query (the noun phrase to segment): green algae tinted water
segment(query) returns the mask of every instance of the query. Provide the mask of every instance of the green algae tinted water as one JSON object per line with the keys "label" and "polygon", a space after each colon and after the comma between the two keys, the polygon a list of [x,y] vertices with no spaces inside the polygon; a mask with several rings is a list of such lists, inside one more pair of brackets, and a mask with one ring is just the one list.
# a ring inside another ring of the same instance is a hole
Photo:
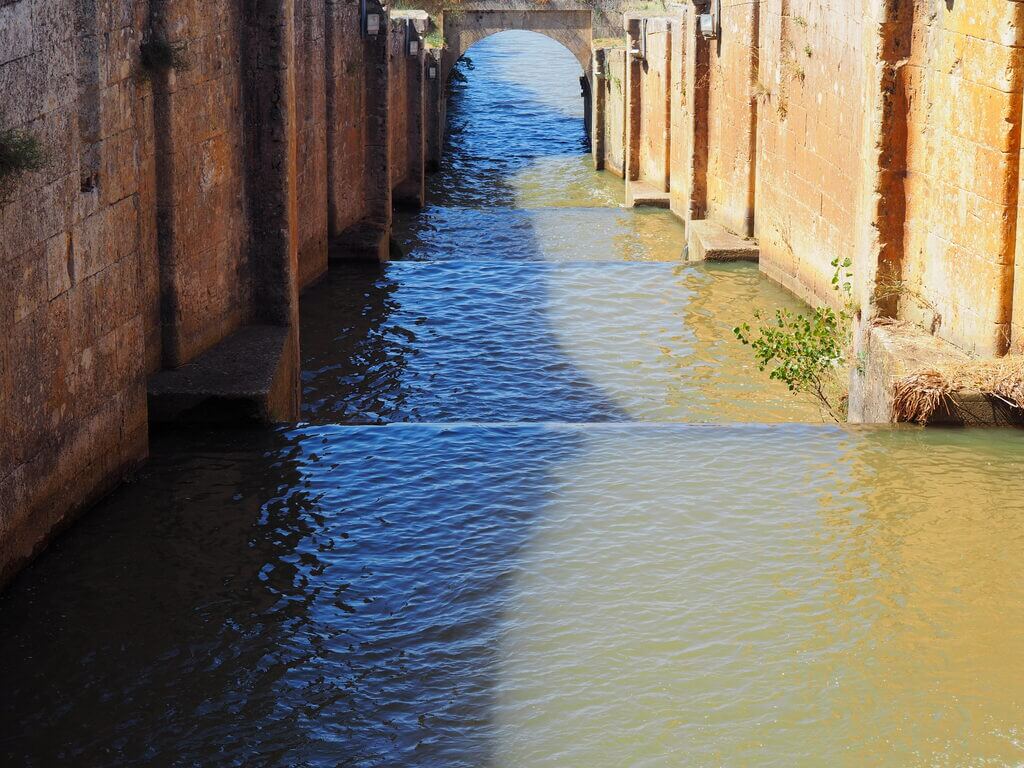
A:
{"label": "green algae tinted water", "polygon": [[56,542],[0,598],[0,760],[4,765],[547,766],[1016,766],[1024,762],[1024,498],[1020,490],[1024,459],[1018,432],[840,428],[822,423],[818,411],[764,380],[728,330],[757,307],[799,306],[748,267],[703,268],[678,264],[681,233],[667,214],[622,210],[617,184],[587,169],[572,56],[543,38],[509,33],[472,48],[475,67],[453,98],[451,147],[425,210],[401,222],[407,259],[378,269],[337,269],[303,304],[304,423],[274,430],[156,434],[150,465]]}

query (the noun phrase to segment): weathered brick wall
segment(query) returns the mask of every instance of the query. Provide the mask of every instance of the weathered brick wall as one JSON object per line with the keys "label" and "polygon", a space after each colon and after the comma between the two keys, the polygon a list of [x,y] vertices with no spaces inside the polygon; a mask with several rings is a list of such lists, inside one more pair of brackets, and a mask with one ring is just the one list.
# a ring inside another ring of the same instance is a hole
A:
{"label": "weathered brick wall", "polygon": [[327,7],[325,0],[295,0],[296,132],[298,170],[297,185],[297,204],[300,212],[298,253],[300,286],[305,286],[323,274],[327,268],[328,211],[327,112],[327,50],[325,32]]}
{"label": "weathered brick wall", "polygon": [[709,62],[704,74],[707,82],[707,135],[708,153],[705,194],[706,215],[741,235],[751,234],[753,195],[752,157],[756,138],[751,106],[752,73],[757,61],[756,21],[758,8],[766,3],[751,3],[746,0],[722,0],[721,36],[708,46]]}
{"label": "weathered brick wall", "polygon": [[705,120],[707,107],[706,88],[697,86],[706,81],[707,62],[694,32],[695,14],[693,6],[685,5],[672,8],[678,14],[671,23],[672,46],[670,68],[670,209],[684,221],[703,218],[705,205],[705,190],[707,155]]}
{"label": "weathered brick wall", "polygon": [[408,65],[409,57],[406,44],[406,24],[404,20],[394,22],[389,26],[388,51],[389,62],[388,105],[390,152],[391,157],[390,178],[391,186],[393,190],[406,179],[409,163],[409,153],[408,134],[410,121],[408,91],[410,87],[410,69]]}
{"label": "weathered brick wall", "polygon": [[902,269],[891,277],[901,281],[897,315],[933,328],[935,333],[965,350],[989,355],[1004,353],[1009,346],[1016,236],[1020,139],[1021,81],[1024,4],[990,0],[986,2],[939,4],[934,8],[919,6],[912,18],[899,20],[910,51],[899,72],[904,99],[898,119],[905,121],[906,146],[905,211]]}
{"label": "weathered brick wall", "polygon": [[389,42],[389,117],[393,118],[391,125],[391,175],[394,205],[401,207],[418,208],[424,203],[425,185],[426,109],[425,98],[428,92],[426,85],[426,55],[421,35],[426,29],[428,21],[422,12],[399,12],[393,17]]}
{"label": "weathered brick wall", "polygon": [[639,128],[637,170],[639,179],[662,191],[668,191],[669,178],[670,128],[670,95],[669,91],[672,43],[669,19],[647,19],[642,26],[642,33],[646,41],[644,62],[638,67],[640,99],[642,105],[639,118]]}
{"label": "weathered brick wall", "polygon": [[241,11],[233,4],[154,1],[152,25],[155,34],[184,49],[189,67],[155,75],[153,81],[156,128],[155,138],[163,348],[163,365],[172,367],[187,362],[242,324],[249,306],[248,260],[250,243],[246,129],[243,98],[244,78],[242,67]]}
{"label": "weathered brick wall", "polygon": [[603,168],[621,177],[625,174],[625,130],[626,108],[625,98],[626,82],[626,51],[622,48],[609,48],[605,52],[603,77],[597,82],[596,87],[604,91],[604,112],[601,127],[603,135],[602,144]]}
{"label": "weathered brick wall", "polygon": [[14,186],[10,200],[0,204],[0,584],[10,576],[16,564],[33,553],[65,516],[93,500],[147,453],[147,427],[144,379],[146,320],[142,302],[153,239],[144,164],[140,164],[150,123],[141,116],[139,86],[134,79],[131,52],[137,49],[142,4],[8,1],[0,6],[0,129],[24,128],[42,140],[50,153],[51,163]]}
{"label": "weathered brick wall", "polygon": [[326,15],[326,49],[327,70],[326,119],[328,158],[328,233],[334,238],[369,214],[367,198],[367,176],[369,172],[366,148],[374,141],[386,141],[386,136],[371,136],[367,119],[371,95],[367,90],[372,87],[370,76],[373,65],[367,58],[367,44],[360,32],[359,4],[346,0],[324,0]]}
{"label": "weathered brick wall", "polygon": [[860,203],[865,163],[862,157],[868,81],[864,45],[866,7],[862,0],[827,5],[815,0],[771,0],[760,5],[759,64],[752,97],[757,107],[757,168],[755,231],[761,250],[761,269],[801,297],[817,302],[835,303],[840,299],[831,284],[833,260],[855,256],[858,228],[864,226],[867,212]]}

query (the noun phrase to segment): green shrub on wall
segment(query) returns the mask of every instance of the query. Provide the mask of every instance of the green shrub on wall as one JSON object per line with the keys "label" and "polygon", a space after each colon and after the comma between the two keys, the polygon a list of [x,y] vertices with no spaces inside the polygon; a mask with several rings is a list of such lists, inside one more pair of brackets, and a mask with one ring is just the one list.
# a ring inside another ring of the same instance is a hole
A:
{"label": "green shrub on wall", "polygon": [[18,182],[25,174],[41,170],[48,163],[48,153],[41,141],[28,131],[16,129],[0,130],[0,203],[5,200]]}
{"label": "green shrub on wall", "polygon": [[765,319],[759,311],[754,315],[761,325],[753,329],[747,322],[735,328],[734,333],[741,342],[752,347],[760,370],[770,369],[770,378],[783,382],[791,392],[811,396],[831,418],[838,422],[846,420],[853,306],[849,269],[852,264],[850,258],[841,262],[837,259],[831,263],[835,270],[831,284],[843,299],[843,307],[838,312],[829,307],[819,307],[806,314],[796,314],[784,309],[776,310],[774,319]]}

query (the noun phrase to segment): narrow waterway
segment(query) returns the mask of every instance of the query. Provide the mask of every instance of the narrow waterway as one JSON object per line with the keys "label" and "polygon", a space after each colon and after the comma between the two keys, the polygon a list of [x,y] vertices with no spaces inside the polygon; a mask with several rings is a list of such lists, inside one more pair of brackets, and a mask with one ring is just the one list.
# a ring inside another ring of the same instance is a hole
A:
{"label": "narrow waterway", "polygon": [[385,266],[338,268],[303,298],[304,423],[276,430],[154,435],[152,460],[138,476],[65,534],[0,597],[0,765],[464,766],[475,768],[678,766],[1016,766],[1024,762],[1024,455],[1016,432],[841,428],[823,423],[817,410],[765,379],[729,330],[759,307],[800,306],[751,267],[681,265],[682,231],[667,213],[622,209],[619,182],[593,171],[584,148],[575,59],[547,38],[506,32],[470,49],[475,67],[450,99],[450,147],[425,210],[398,222],[405,259]]}

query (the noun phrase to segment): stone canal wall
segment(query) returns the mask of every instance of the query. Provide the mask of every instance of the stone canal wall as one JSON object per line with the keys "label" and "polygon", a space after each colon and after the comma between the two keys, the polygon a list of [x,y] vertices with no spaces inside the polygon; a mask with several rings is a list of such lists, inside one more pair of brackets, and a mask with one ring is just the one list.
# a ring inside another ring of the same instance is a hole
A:
{"label": "stone canal wall", "polygon": [[264,0],[251,4],[186,2],[182,0],[3,0],[0,4],[0,127],[4,139],[31,137],[47,152],[45,167],[4,183],[0,216],[0,585],[65,522],[113,486],[147,455],[149,422],[219,419],[289,419],[297,416],[297,292],[326,272],[329,260],[386,256],[393,179],[402,184],[405,203],[423,201],[423,54],[388,46],[397,25],[371,0],[366,11],[380,15],[380,34],[364,34],[359,4],[337,0]]}
{"label": "stone canal wall", "polygon": [[790,0],[788,5],[761,6],[760,63],[753,83],[758,137],[756,162],[755,227],[764,272],[810,302],[835,302],[838,298],[831,284],[834,268],[832,262],[854,256],[866,201],[872,193],[863,158],[871,66],[865,40],[867,3],[855,2],[826,11],[810,0]]}
{"label": "stone canal wall", "polygon": [[625,117],[626,109],[625,90],[628,77],[626,64],[627,56],[624,48],[608,48],[595,51],[594,69],[601,74],[594,81],[593,119],[594,135],[592,142],[596,165],[599,170],[606,170],[622,178],[625,176],[625,132],[626,126]]}
{"label": "stone canal wall", "polygon": [[294,3],[295,53],[297,176],[296,202],[298,210],[298,241],[299,285],[305,286],[317,279],[327,268],[328,244],[328,178],[327,61],[326,38],[328,0],[305,0]]}
{"label": "stone canal wall", "polygon": [[157,269],[154,93],[134,82],[132,65],[149,13],[130,4],[19,1],[0,4],[0,128],[29,130],[47,149],[50,162],[15,185],[6,184],[0,206],[0,546],[0,584],[10,574],[15,563],[27,557],[65,516],[110,488],[125,471],[147,453],[145,374],[161,360]]}
{"label": "stone canal wall", "polygon": [[632,56],[627,57],[626,101],[630,118],[626,124],[627,146],[626,168],[627,190],[639,184],[650,191],[668,193],[670,179],[669,159],[670,149],[670,67],[672,44],[670,19],[627,17],[626,23],[628,47],[642,48],[643,58]]}
{"label": "stone canal wall", "polygon": [[423,205],[425,173],[424,155],[425,71],[426,54],[421,36],[428,23],[428,18],[424,12],[397,12],[392,15],[388,50],[390,75],[388,95],[390,128],[392,202],[407,207],[418,207]]}
{"label": "stone canal wall", "polygon": [[[1021,194],[1021,121],[1024,56],[1024,4],[1010,0],[888,3],[871,0],[827,4],[813,0],[722,1],[719,24],[711,40],[697,29],[703,2],[670,6],[668,12],[625,17],[630,53],[616,47],[595,51],[595,62],[625,55],[639,89],[618,91],[605,80],[614,76],[606,63],[593,87],[605,96],[594,127],[597,162],[612,169],[610,140],[623,126],[637,163],[632,178],[656,176],[665,153],[669,158],[668,205],[690,225],[690,241],[713,228],[759,249],[761,270],[809,302],[839,304],[843,299],[832,286],[835,260],[852,259],[859,316],[857,346],[866,355],[879,318],[906,323],[957,353],[985,357],[1024,349],[1024,233],[1018,223]],[[865,392],[887,392],[888,381],[856,381],[865,376],[886,376],[885,366],[863,365],[854,374],[850,409],[854,418],[886,412],[875,403],[865,410]],[[660,137],[667,100],[671,129]]]}
{"label": "stone canal wall", "polygon": [[[665,12],[622,15],[622,43],[590,52],[592,35],[615,36],[605,12],[593,28],[590,6],[575,0],[529,3],[469,0],[443,24],[444,52],[423,50],[435,23],[422,11],[387,12],[376,0],[260,0],[248,4],[155,0],[0,0],[0,141],[37,141],[48,157],[42,168],[0,182],[0,584],[64,523],[110,488],[146,456],[150,423],[293,419],[298,410],[298,292],[325,272],[331,259],[387,259],[393,204],[422,205],[425,169],[439,164],[444,129],[446,76],[459,51],[503,28],[532,29],[566,44],[589,75],[595,164],[626,178],[627,200],[669,207],[687,223],[691,254],[719,251],[758,257],[764,272],[810,302],[840,302],[830,283],[834,260],[853,259],[859,320],[851,410],[854,419],[885,420],[892,371],[929,350],[946,360],[1024,352],[1024,233],[1020,218],[1024,3],[1007,0],[821,3],[816,0],[725,0],[714,39],[700,34],[701,3],[683,3]],[[880,338],[878,319],[906,324]]]}

